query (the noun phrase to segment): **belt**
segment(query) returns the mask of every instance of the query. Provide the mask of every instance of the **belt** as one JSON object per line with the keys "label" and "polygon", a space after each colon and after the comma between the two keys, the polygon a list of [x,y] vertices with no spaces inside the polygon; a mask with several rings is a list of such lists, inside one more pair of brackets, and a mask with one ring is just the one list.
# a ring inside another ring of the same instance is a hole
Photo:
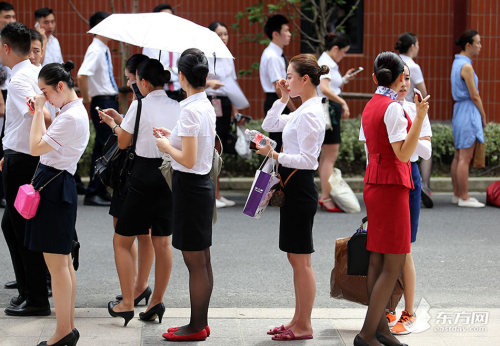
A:
{"label": "belt", "polygon": [[118,100],[119,96],[117,95],[99,95],[92,97],[92,100]]}

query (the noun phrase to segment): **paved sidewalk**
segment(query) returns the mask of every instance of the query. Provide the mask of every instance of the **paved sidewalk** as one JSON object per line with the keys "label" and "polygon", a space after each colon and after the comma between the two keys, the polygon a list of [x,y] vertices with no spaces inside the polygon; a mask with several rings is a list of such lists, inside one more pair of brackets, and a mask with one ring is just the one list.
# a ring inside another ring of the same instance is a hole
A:
{"label": "paved sidewalk", "polygon": [[[167,328],[187,323],[190,309],[182,308],[167,309],[161,325],[156,322],[143,322],[138,319],[138,314],[145,307],[136,307],[136,316],[125,329],[122,319],[110,317],[106,309],[80,308],[76,309],[76,327],[80,330],[81,338],[77,346],[144,346],[173,344],[164,340],[161,335]],[[500,345],[500,309],[490,309],[485,323],[473,323],[469,318],[481,314],[485,309],[468,309],[431,309],[422,315],[421,321],[425,322],[427,312],[431,329],[422,332],[400,337],[400,341],[413,346],[464,345],[470,346],[481,345]],[[205,342],[183,342],[183,346],[195,345],[220,346],[253,345],[259,346],[278,345],[265,333],[269,328],[280,325],[288,320],[293,313],[293,309],[214,308],[210,308],[210,323],[212,334]],[[351,345],[363,322],[366,309],[328,309],[320,308],[313,311],[314,340],[296,341],[291,345]],[[0,318],[0,346],[34,346],[50,337],[55,329],[55,316],[54,311],[50,317],[13,318],[2,314]]]}

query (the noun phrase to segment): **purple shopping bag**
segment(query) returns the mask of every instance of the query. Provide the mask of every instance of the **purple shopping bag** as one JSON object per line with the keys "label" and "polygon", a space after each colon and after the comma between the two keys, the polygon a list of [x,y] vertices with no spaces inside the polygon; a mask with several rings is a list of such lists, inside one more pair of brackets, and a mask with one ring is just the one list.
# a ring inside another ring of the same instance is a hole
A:
{"label": "purple shopping bag", "polygon": [[279,178],[276,176],[275,172],[267,173],[261,170],[257,170],[247,201],[244,208],[243,213],[253,218],[259,219],[265,210],[271,198],[274,191],[270,189],[275,186],[279,182]]}

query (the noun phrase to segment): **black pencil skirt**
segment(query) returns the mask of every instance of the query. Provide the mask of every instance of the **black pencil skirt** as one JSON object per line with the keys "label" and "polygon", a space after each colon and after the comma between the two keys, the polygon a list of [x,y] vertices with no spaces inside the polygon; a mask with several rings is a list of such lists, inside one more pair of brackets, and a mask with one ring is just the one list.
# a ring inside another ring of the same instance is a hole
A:
{"label": "black pencil skirt", "polygon": [[[314,252],[312,232],[314,217],[317,211],[318,197],[318,189],[314,181],[314,170],[298,170],[289,180],[286,185],[284,190],[285,198],[284,204],[280,209],[280,219],[279,248],[283,251],[288,253],[303,254],[309,254]],[[279,172],[283,181],[285,181],[294,169],[280,166]]]}
{"label": "black pencil skirt", "polygon": [[174,170],[172,180],[173,214],[173,232],[172,245],[177,249],[183,251],[201,251],[206,249],[212,245],[212,232],[213,210],[215,206],[215,186],[209,174],[201,175],[183,172]]}
{"label": "black pencil skirt", "polygon": [[323,144],[341,144],[341,122],[342,114],[343,110],[341,104],[335,102],[329,99],[330,114],[330,118],[332,123],[332,129],[325,130],[325,135]]}
{"label": "black pencil skirt", "polygon": [[[24,245],[33,251],[66,255],[72,251],[77,213],[77,193],[74,178],[69,172],[64,171],[44,187],[40,193],[40,202],[35,216],[26,222],[25,237]],[[37,190],[62,171],[52,167],[40,164],[37,170],[33,185]]]}
{"label": "black pencil skirt", "polygon": [[151,236],[170,236],[172,233],[172,194],[165,179],[160,172],[159,168],[162,162],[162,158],[148,158],[137,156],[134,161],[132,170],[129,179],[129,183],[128,190],[119,215],[115,231],[118,234],[124,236],[133,236],[149,234],[149,229],[152,229]]}

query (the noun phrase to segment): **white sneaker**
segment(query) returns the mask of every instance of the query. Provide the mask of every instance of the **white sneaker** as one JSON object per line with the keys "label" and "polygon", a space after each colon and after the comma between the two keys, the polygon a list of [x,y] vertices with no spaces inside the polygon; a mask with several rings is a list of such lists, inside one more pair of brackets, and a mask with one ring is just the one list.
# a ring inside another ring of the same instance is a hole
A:
{"label": "white sneaker", "polygon": [[221,196],[220,201],[224,203],[227,207],[231,207],[235,206],[236,203],[233,201],[229,200],[224,197]]}
{"label": "white sneaker", "polygon": [[226,204],[220,200],[218,199],[216,199],[216,207],[217,209],[221,208],[225,208],[226,206]]}
{"label": "white sneaker", "polygon": [[459,198],[457,196],[453,195],[451,201],[452,204],[458,204],[458,202]]}
{"label": "white sneaker", "polygon": [[460,198],[458,200],[458,206],[461,207],[480,208],[485,207],[485,204],[482,203],[478,201],[474,198],[469,198],[468,200],[464,200]]}

